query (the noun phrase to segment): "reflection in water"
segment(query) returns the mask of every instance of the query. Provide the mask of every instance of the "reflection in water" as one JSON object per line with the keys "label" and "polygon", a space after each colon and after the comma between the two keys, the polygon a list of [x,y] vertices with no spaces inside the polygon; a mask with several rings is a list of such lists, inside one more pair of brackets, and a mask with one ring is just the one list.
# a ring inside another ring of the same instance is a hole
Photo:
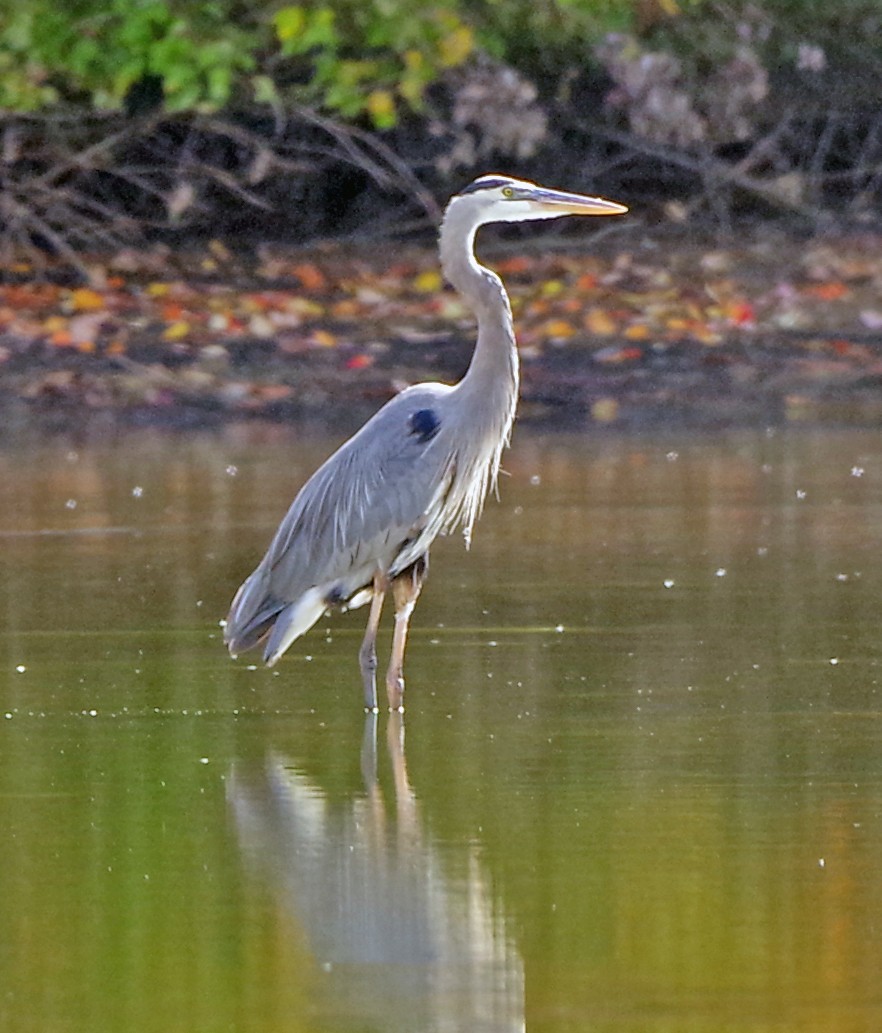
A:
{"label": "reflection in water", "polygon": [[117,442],[48,441],[29,450],[0,449],[0,1030],[31,1033],[74,1031],[290,1033],[481,1028],[481,1007],[495,1028],[602,1033],[871,1033],[882,1028],[878,959],[882,954],[882,647],[882,437],[875,431],[572,436],[516,434],[499,503],[491,502],[470,555],[456,539],[437,543],[445,576],[429,582],[413,630],[408,763],[420,799],[412,798],[398,742],[366,750],[366,787],[357,769],[362,722],[352,711],[362,615],[340,615],[317,629],[273,671],[228,661],[217,626],[236,584],[290,502],[291,490],[339,441],[265,426],[184,437],[137,433]]}
{"label": "reflection in water", "polygon": [[474,852],[469,848],[467,876],[461,880],[447,876],[440,851],[424,831],[417,800],[408,781],[400,715],[389,715],[387,741],[394,786],[394,810],[389,809],[377,775],[377,715],[366,716],[362,758],[366,794],[335,809],[318,787],[280,755],[270,752],[262,769],[245,771],[237,765],[228,781],[228,796],[244,853],[270,879],[281,906],[295,916],[304,929],[320,970],[318,995],[322,1014],[388,1031],[467,1031],[486,1033],[524,1029],[524,966],[498,914]]}

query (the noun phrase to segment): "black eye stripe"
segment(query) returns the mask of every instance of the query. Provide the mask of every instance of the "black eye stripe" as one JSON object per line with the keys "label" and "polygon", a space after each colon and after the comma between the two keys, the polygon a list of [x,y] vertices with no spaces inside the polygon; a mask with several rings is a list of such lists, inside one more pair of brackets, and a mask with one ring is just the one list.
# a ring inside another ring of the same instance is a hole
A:
{"label": "black eye stripe", "polygon": [[510,185],[510,181],[504,178],[485,177],[476,180],[461,190],[459,194],[463,195],[477,192],[487,189],[493,189]]}

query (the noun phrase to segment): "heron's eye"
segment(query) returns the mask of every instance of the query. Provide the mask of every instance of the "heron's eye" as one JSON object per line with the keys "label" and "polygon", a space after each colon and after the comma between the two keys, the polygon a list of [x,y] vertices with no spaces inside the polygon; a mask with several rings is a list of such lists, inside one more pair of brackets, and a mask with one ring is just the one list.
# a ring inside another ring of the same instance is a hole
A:
{"label": "heron's eye", "polygon": [[509,186],[502,188],[502,193],[504,197],[509,199],[514,197],[514,189]]}

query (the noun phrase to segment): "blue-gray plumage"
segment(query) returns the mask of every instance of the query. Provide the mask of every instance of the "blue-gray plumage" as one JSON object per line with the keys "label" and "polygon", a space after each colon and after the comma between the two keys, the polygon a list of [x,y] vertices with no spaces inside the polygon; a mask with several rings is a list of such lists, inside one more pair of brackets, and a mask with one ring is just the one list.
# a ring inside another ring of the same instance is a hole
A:
{"label": "blue-gray plumage", "polygon": [[496,174],[479,178],[450,200],[442,222],[439,245],[443,272],[476,314],[478,329],[475,351],[466,374],[456,386],[428,382],[408,387],[386,404],[315,472],[298,493],[259,566],[238,590],[226,622],[225,640],[234,655],[265,640],[264,659],[270,666],[331,607],[372,604],[360,657],[366,707],[376,710],[376,636],[384,595],[391,589],[395,604],[395,627],[386,684],[390,709],[402,710],[404,654],[408,623],[426,572],[429,547],[437,536],[461,526],[468,541],[489,487],[495,486],[501,455],[509,439],[518,393],[518,358],[508,298],[499,276],[475,261],[474,234],[483,223],[548,219],[570,214],[597,215],[619,214],[628,210],[615,202],[552,190]]}

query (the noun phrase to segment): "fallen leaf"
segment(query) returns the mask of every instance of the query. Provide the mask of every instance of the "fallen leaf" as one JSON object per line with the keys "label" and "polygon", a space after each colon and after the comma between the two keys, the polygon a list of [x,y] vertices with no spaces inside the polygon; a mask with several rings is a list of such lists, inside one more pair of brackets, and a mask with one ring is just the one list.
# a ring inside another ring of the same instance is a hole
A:
{"label": "fallen leaf", "polygon": [[529,258],[525,256],[514,256],[496,263],[495,266],[499,273],[504,276],[511,276],[525,273],[530,271],[533,264]]}
{"label": "fallen leaf", "polygon": [[358,354],[347,359],[345,365],[348,370],[360,370],[371,366],[374,360],[371,356],[364,354]]}
{"label": "fallen leaf", "polygon": [[72,291],[70,298],[71,307],[74,311],[81,312],[93,311],[104,308],[106,304],[104,296],[91,288],[79,288]]}
{"label": "fallen leaf", "polygon": [[425,270],[417,275],[413,282],[414,289],[421,293],[434,293],[441,290],[442,286],[442,278],[440,273],[435,270]]}
{"label": "fallen leaf", "polygon": [[312,344],[322,347],[333,347],[337,345],[338,341],[337,337],[333,334],[326,330],[318,329],[312,333],[310,340]]}
{"label": "fallen leaf", "polygon": [[565,284],[559,280],[552,279],[544,281],[541,286],[541,294],[547,298],[556,297],[565,291]]}
{"label": "fallen leaf", "polygon": [[292,271],[299,280],[302,286],[308,291],[323,291],[327,286],[327,280],[323,272],[312,263],[301,263],[294,266]]}
{"label": "fallen leaf", "polygon": [[553,319],[544,324],[543,331],[546,336],[553,338],[568,338],[574,336],[576,331],[572,324],[564,320],[558,319]]}
{"label": "fallen leaf", "polygon": [[746,301],[742,300],[734,300],[726,303],[723,307],[723,313],[728,322],[732,325],[739,326],[743,326],[754,325],[756,321],[756,315],[753,305]]}
{"label": "fallen leaf", "polygon": [[846,296],[850,293],[849,288],[843,283],[839,281],[825,282],[827,283],[814,284],[806,287],[804,293],[808,295],[824,301],[831,301],[838,300]]}
{"label": "fallen leaf", "polygon": [[167,341],[177,341],[187,337],[191,330],[190,323],[185,320],[179,320],[169,325],[162,333],[162,338]]}
{"label": "fallen leaf", "polygon": [[627,327],[624,331],[624,336],[630,340],[646,340],[651,336],[651,332],[648,326],[642,323],[638,323]]}
{"label": "fallen leaf", "polygon": [[584,320],[584,326],[591,334],[599,336],[609,336],[617,331],[617,325],[608,312],[601,308],[593,307],[587,311]]}

